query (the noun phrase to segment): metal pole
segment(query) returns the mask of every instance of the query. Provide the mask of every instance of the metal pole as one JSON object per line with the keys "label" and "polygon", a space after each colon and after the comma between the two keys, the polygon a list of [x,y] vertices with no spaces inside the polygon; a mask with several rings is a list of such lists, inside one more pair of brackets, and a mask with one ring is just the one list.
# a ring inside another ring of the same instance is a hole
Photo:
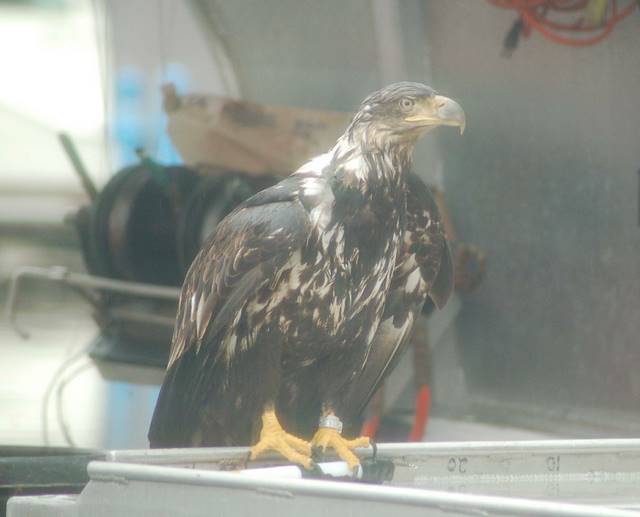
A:
{"label": "metal pole", "polygon": [[80,179],[82,186],[89,196],[92,201],[97,197],[98,192],[85,167],[72,141],[68,135],[64,133],[59,133],[59,139],[61,144],[73,166],[73,167]]}

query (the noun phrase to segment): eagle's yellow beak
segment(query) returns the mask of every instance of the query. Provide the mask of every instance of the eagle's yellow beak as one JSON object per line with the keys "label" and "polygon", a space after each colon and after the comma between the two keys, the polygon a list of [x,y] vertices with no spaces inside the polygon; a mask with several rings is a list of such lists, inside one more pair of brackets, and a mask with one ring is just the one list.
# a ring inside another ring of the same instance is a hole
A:
{"label": "eagle's yellow beak", "polygon": [[420,110],[416,113],[405,117],[405,121],[413,122],[428,126],[438,126],[442,125],[451,126],[458,126],[460,129],[460,134],[463,134],[466,124],[465,113],[459,104],[455,101],[444,96],[436,95],[416,109]]}

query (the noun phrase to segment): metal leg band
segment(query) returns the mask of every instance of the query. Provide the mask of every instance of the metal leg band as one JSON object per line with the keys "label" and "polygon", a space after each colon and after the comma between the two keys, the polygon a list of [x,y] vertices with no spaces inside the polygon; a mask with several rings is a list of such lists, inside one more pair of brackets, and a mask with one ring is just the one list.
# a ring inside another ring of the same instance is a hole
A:
{"label": "metal leg band", "polygon": [[340,434],[342,433],[343,425],[342,421],[338,417],[334,415],[326,415],[320,417],[319,422],[319,428],[328,428],[336,430]]}

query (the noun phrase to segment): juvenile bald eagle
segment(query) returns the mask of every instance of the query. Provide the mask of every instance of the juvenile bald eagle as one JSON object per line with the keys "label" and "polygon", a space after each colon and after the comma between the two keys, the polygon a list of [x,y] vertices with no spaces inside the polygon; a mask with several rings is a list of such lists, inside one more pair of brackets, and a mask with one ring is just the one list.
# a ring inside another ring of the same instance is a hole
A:
{"label": "juvenile bald eagle", "polygon": [[289,177],[242,203],[219,224],[190,267],[182,290],[169,363],[149,432],[152,447],[253,445],[252,458],[268,449],[279,451],[290,460],[310,467],[310,445],[332,448],[353,467],[359,463],[351,448],[368,445],[368,438],[348,440],[341,436],[342,422],[349,422],[362,411],[379,383],[392,368],[409,337],[414,321],[428,295],[441,308],[450,296],[453,274],[450,254],[434,201],[427,187],[410,171],[414,144],[425,132],[442,125],[465,127],[464,113],[458,104],[422,84],[403,82],[389,86],[366,97],[344,134],[330,151],[310,161]]}

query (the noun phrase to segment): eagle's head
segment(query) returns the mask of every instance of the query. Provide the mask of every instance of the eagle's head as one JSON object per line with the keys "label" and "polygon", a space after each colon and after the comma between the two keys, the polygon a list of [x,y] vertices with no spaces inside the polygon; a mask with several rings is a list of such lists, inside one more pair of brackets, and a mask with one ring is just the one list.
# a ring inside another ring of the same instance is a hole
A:
{"label": "eagle's head", "polygon": [[465,115],[460,105],[451,99],[437,94],[432,88],[420,83],[401,82],[390,85],[371,94],[362,103],[349,126],[348,133],[351,140],[360,139],[363,145],[387,148],[396,146],[411,149],[417,140],[428,131],[442,125],[459,127],[462,134],[465,127]]}

